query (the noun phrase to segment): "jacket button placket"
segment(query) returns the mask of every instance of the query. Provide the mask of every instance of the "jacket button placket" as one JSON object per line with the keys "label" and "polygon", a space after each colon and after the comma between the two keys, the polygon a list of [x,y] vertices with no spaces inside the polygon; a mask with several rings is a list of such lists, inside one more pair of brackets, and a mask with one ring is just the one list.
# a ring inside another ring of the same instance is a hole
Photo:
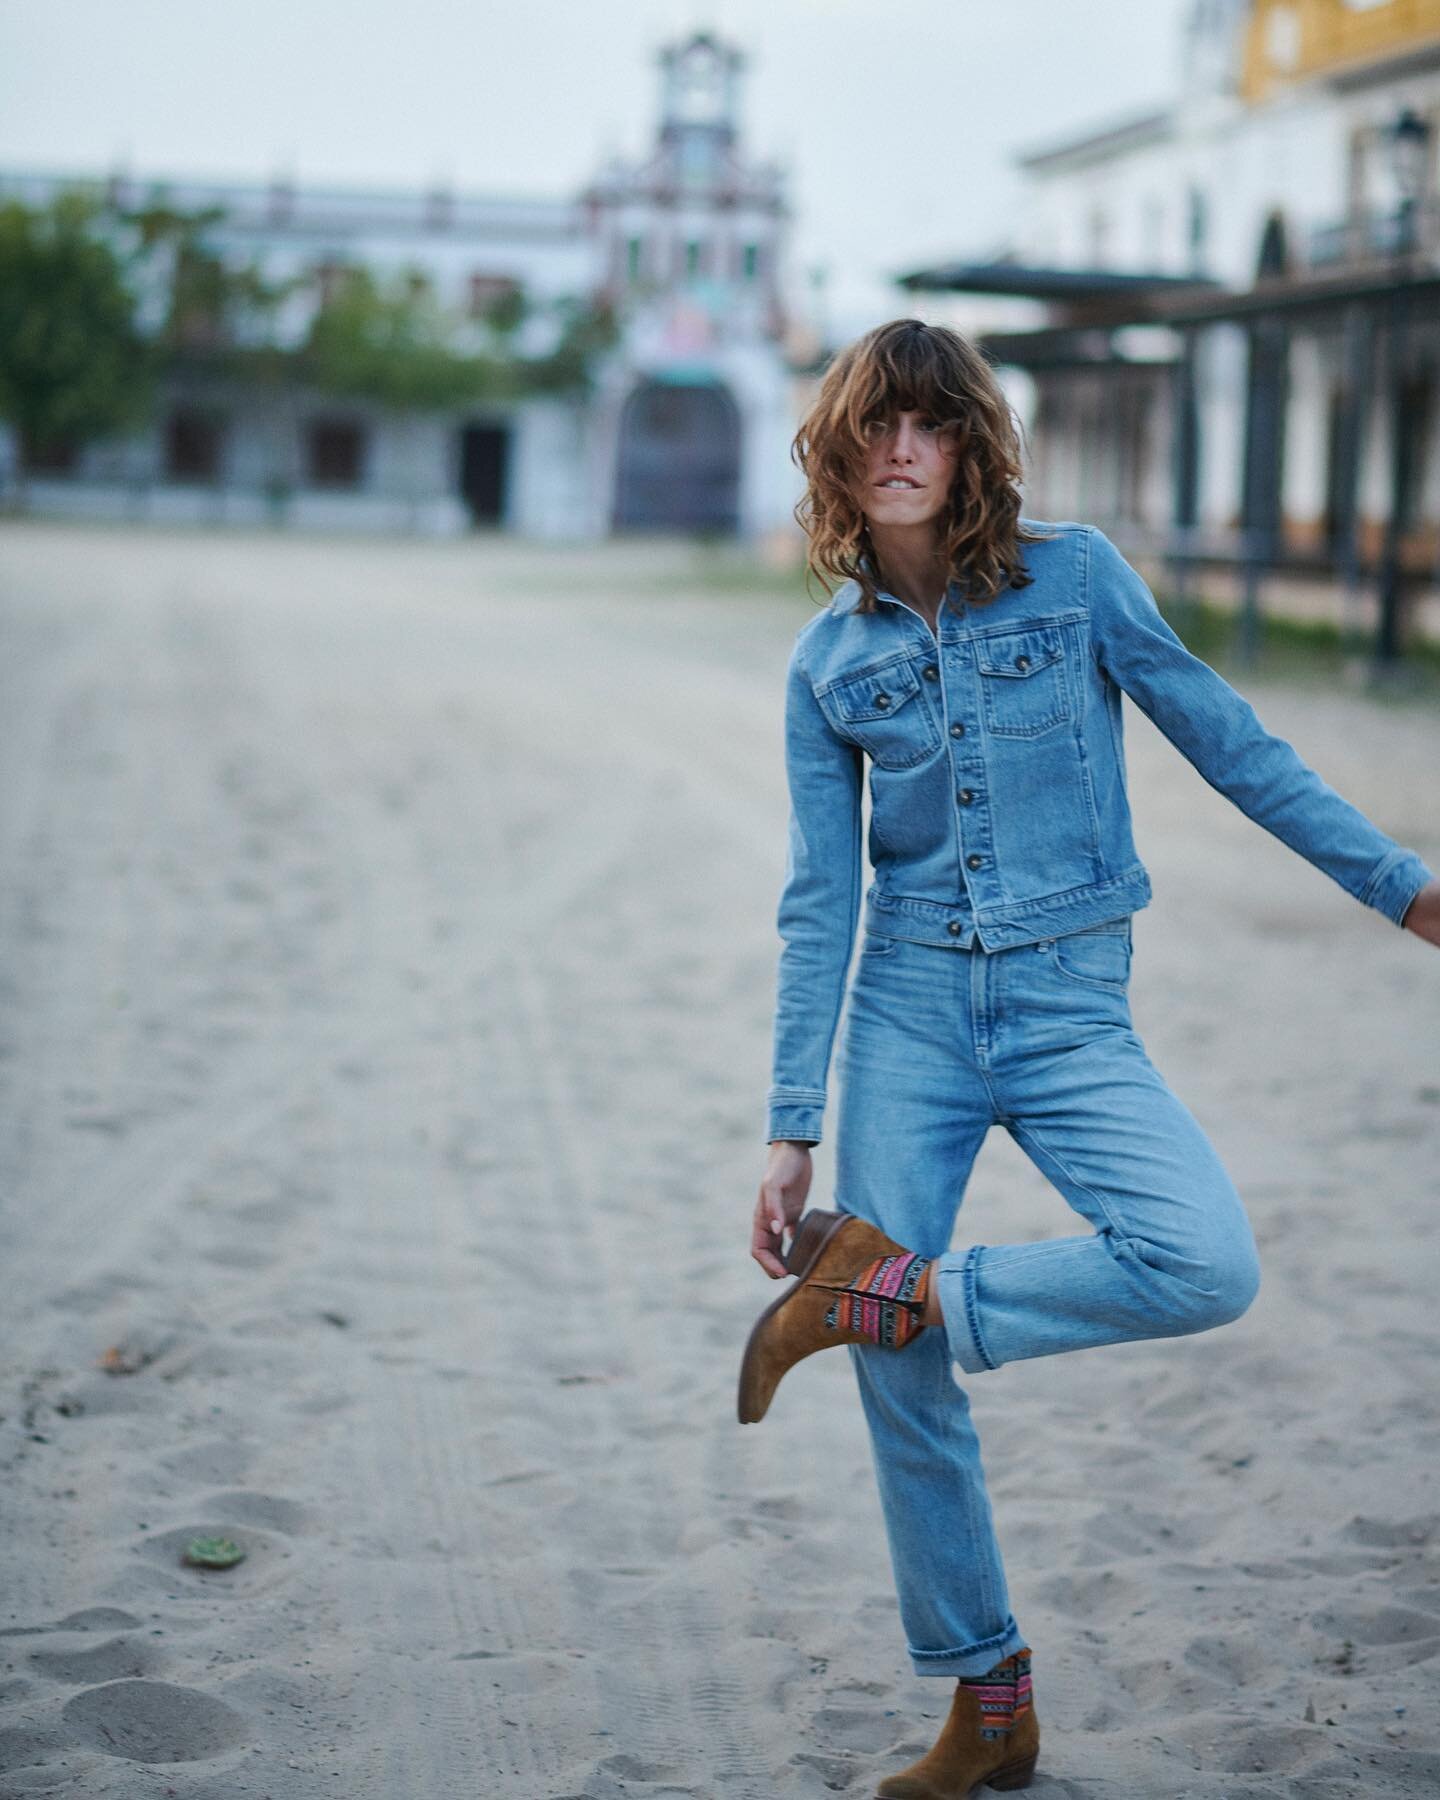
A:
{"label": "jacket button placket", "polygon": [[967,783],[964,745],[968,735],[966,725],[960,720],[950,722],[948,729],[952,744],[952,768],[955,784],[955,804],[969,815],[966,824],[959,829],[959,840],[963,867],[962,884],[973,900],[973,885],[966,876],[978,872],[989,865],[989,845],[984,814],[974,810],[981,791]]}

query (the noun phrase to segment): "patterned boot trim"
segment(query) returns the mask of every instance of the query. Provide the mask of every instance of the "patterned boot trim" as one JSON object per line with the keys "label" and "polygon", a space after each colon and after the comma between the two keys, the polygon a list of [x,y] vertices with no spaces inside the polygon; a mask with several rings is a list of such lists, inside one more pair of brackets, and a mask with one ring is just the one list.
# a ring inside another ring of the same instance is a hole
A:
{"label": "patterned boot trim", "polygon": [[969,1688],[978,1699],[981,1716],[981,1738],[998,1739],[1007,1736],[1017,1722],[1032,1706],[1031,1653],[1029,1647],[1021,1647],[984,1675],[959,1678],[961,1686]]}
{"label": "patterned boot trim", "polygon": [[825,1315],[825,1324],[832,1329],[848,1329],[882,1346],[902,1347],[919,1331],[927,1298],[932,1260],[908,1252],[880,1258],[869,1265],[841,1290]]}

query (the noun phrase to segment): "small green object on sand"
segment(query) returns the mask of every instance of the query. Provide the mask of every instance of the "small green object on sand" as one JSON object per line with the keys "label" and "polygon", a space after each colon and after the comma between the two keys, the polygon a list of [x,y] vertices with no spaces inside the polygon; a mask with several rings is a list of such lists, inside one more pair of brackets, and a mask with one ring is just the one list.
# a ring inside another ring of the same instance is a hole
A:
{"label": "small green object on sand", "polygon": [[195,1537],[187,1544],[183,1558],[186,1563],[207,1568],[227,1568],[241,1561],[246,1555],[245,1550],[227,1537]]}

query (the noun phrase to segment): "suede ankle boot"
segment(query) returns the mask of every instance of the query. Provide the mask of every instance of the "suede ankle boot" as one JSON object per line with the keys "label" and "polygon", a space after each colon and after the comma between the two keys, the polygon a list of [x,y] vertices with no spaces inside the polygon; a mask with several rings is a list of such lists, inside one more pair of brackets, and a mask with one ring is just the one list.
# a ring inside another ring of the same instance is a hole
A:
{"label": "suede ankle boot", "polygon": [[876,1800],[966,1800],[982,1785],[1000,1792],[1029,1787],[1038,1758],[1039,1728],[1031,1688],[1029,1647],[1015,1651],[985,1675],[958,1681],[949,1715],[933,1748],[915,1763],[881,1780],[875,1790]]}
{"label": "suede ankle boot", "polygon": [[787,1270],[801,1278],[762,1312],[750,1334],[742,1360],[738,1398],[739,1422],[759,1422],[785,1372],[802,1358],[833,1345],[864,1342],[900,1349],[921,1331],[932,1261],[914,1254],[856,1215],[812,1210],[801,1217],[784,1260]]}

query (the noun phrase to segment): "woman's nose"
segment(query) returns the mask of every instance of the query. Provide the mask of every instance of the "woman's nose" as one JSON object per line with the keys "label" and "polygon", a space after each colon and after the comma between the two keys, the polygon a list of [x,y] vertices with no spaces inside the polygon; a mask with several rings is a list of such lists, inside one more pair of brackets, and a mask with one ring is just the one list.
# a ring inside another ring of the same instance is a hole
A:
{"label": "woman's nose", "polygon": [[888,452],[894,460],[912,460],[915,454],[916,434],[913,424],[906,419],[897,425]]}

